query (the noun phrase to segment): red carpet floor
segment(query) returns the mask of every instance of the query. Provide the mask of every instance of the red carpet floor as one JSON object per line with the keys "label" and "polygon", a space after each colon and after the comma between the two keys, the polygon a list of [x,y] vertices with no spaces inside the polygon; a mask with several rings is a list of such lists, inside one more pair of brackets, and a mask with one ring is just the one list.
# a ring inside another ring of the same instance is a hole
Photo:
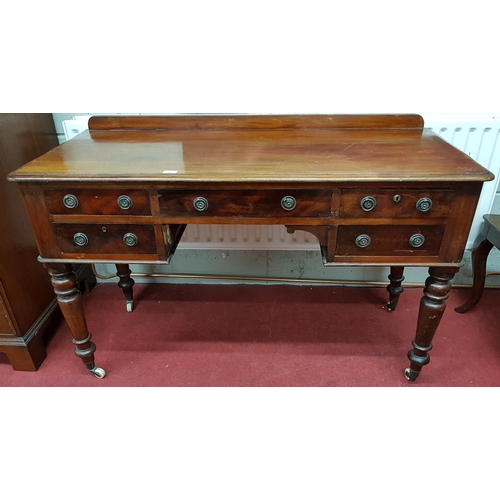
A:
{"label": "red carpet floor", "polygon": [[135,311],[127,314],[122,293],[115,284],[103,284],[84,297],[89,328],[97,345],[96,360],[108,373],[101,381],[89,373],[74,354],[69,332],[63,320],[56,320],[46,335],[48,356],[37,372],[15,372],[0,353],[0,386],[86,387],[185,386],[259,386],[326,386],[441,387],[500,386],[500,317],[497,313],[500,290],[486,290],[480,303],[470,313],[458,314],[453,309],[465,301],[470,290],[454,289],[448,301],[448,306],[434,340],[431,360],[415,383],[406,382],[403,371],[408,365],[407,355],[414,334],[421,289],[406,289],[395,312],[388,312],[385,307],[387,292],[383,288],[235,285],[135,285]]}

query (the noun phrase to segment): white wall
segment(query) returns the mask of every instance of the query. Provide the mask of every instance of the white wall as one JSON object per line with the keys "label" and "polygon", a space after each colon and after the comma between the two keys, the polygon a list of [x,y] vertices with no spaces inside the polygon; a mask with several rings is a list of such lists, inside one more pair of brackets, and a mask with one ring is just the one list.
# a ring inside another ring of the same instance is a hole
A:
{"label": "white wall", "polygon": [[[2,55],[3,70],[1,106],[6,111],[63,111],[75,109],[109,112],[220,113],[327,113],[390,112],[453,113],[498,111],[498,18],[492,2],[477,0],[473,2],[424,0],[404,5],[399,1],[321,2],[313,0],[306,2],[261,1],[231,3],[214,0],[210,2],[171,2],[163,12],[155,8],[118,9],[103,3],[98,9],[80,7],[74,17],[65,21],[66,3],[56,21],[40,23],[35,8],[26,17],[22,3],[8,8],[16,10],[23,23],[23,34],[33,36],[33,44],[8,43],[11,23],[5,22],[2,28],[6,49]],[[12,27],[11,40],[18,40],[19,32]]]}

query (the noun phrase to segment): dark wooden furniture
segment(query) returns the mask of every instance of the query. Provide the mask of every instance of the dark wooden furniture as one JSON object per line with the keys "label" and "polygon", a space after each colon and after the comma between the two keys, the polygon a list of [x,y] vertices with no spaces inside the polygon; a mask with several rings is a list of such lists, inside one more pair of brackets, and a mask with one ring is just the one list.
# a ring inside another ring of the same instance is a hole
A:
{"label": "dark wooden furniture", "polygon": [[7,181],[8,173],[59,145],[52,114],[11,114],[0,114],[0,351],[6,354],[14,370],[36,370],[47,356],[43,342],[42,335],[52,313],[57,306],[51,286],[45,272],[36,261],[38,252],[19,191],[15,186]]}
{"label": "dark wooden furniture", "polygon": [[487,259],[489,254],[493,247],[500,249],[500,215],[487,214],[483,216],[484,220],[481,230],[481,234],[484,238],[477,248],[472,252],[473,272],[473,284],[471,296],[462,306],[455,308],[455,312],[463,313],[467,312],[478,303],[483,293],[485,284]]}
{"label": "dark wooden furniture", "polygon": [[483,182],[492,179],[494,175],[423,127],[423,120],[419,115],[228,116],[92,117],[89,123],[90,130],[10,174],[10,179],[19,183],[40,253],[40,259],[47,268],[64,315],[72,333],[77,355],[94,375],[104,377],[104,371],[94,363],[95,346],[88,331],[72,265],[79,262],[114,262],[129,305],[133,299],[129,263],[169,263],[187,224],[284,224],[289,231],[306,230],[318,237],[324,266],[391,266],[389,290],[390,309],[396,308],[405,266],[428,266],[429,274],[422,297],[413,348],[407,353],[411,364],[404,374],[413,381],[428,362],[432,339],[444,310],[453,277],[459,267]]}

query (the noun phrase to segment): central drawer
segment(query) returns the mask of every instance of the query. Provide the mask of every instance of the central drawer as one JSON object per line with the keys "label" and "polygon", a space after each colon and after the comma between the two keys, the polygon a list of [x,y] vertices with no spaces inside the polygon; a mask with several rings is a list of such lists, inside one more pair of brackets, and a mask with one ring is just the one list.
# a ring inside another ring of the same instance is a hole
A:
{"label": "central drawer", "polygon": [[277,190],[159,190],[159,204],[161,214],[166,216],[209,217],[225,217],[229,216],[242,217],[321,217],[327,218],[332,216],[332,190],[292,189],[281,189]]}

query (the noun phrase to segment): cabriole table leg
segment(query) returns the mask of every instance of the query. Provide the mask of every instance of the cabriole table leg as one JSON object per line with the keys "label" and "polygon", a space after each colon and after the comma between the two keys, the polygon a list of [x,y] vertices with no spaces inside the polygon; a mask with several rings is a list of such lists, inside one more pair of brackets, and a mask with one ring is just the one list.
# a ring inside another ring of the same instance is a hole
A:
{"label": "cabriole table leg", "polygon": [[95,345],[91,340],[92,335],[88,330],[82,302],[81,294],[77,286],[77,280],[71,264],[58,264],[53,263],[45,265],[51,277],[53,287],[62,313],[67,323],[73,337],[73,342],[76,346],[75,353],[83,362],[88,370],[98,378],[103,378],[106,372],[101,368],[95,365],[94,359]]}
{"label": "cabriole table leg", "polygon": [[408,357],[410,361],[410,367],[405,370],[405,375],[408,380],[413,381],[418,377],[423,366],[429,363],[430,357],[428,353],[432,348],[432,340],[440,321],[446,307],[446,300],[451,289],[451,282],[458,268],[429,268],[429,276],[425,282],[424,295],[421,300],[418,318],[416,336],[412,342],[413,348],[408,353]]}

